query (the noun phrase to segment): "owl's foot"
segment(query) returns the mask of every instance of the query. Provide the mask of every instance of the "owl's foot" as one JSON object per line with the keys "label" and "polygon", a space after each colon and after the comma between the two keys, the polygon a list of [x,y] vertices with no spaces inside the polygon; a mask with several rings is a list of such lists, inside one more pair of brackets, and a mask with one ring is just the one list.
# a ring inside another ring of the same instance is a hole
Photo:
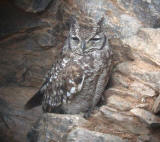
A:
{"label": "owl's foot", "polygon": [[90,117],[92,112],[93,111],[89,111],[85,113],[84,113],[83,117],[86,119]]}
{"label": "owl's foot", "polygon": [[87,119],[88,118],[90,117],[92,113],[97,112],[99,109],[99,107],[94,107],[94,109],[91,109],[89,110],[85,113],[84,113],[83,117]]}

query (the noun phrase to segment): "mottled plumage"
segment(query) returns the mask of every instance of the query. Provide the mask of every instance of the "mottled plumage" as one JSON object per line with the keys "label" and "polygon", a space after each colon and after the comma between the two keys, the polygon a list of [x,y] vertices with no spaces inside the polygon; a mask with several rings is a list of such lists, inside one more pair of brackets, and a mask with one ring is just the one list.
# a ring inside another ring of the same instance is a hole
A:
{"label": "mottled plumage", "polygon": [[31,108],[38,105],[42,103],[42,107],[44,112],[66,113],[71,114],[76,114],[82,112],[86,112],[92,110],[100,99],[109,79],[109,74],[111,69],[112,63],[111,64],[112,59],[112,55],[111,50],[108,44],[108,40],[102,27],[103,25],[103,18],[100,18],[98,22],[92,21],[91,24],[85,24],[73,19],[70,30],[69,35],[64,45],[62,53],[55,64],[54,64],[49,72],[45,82],[40,89],[32,99],[26,104],[26,108]]}

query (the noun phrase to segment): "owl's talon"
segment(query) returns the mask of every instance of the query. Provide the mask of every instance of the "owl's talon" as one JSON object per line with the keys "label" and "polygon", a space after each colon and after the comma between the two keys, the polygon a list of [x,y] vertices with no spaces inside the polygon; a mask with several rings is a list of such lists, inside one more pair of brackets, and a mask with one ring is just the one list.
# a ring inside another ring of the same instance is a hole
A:
{"label": "owl's talon", "polygon": [[85,115],[83,117],[87,119],[88,118],[91,116],[91,112],[93,111],[89,111],[83,114]]}

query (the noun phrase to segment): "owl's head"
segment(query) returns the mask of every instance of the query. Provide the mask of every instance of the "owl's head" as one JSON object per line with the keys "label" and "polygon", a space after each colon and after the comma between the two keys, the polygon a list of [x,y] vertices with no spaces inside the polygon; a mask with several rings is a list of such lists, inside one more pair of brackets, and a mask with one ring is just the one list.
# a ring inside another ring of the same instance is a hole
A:
{"label": "owl's head", "polygon": [[79,20],[73,19],[72,22],[70,29],[68,40],[68,46],[69,50],[70,50],[75,53],[80,55],[89,54],[92,52],[96,51],[103,50],[104,47],[108,45],[107,40],[105,34],[103,30],[103,18],[99,18],[101,19],[97,22],[93,22],[92,20],[85,22],[87,21],[82,22],[82,20]]}

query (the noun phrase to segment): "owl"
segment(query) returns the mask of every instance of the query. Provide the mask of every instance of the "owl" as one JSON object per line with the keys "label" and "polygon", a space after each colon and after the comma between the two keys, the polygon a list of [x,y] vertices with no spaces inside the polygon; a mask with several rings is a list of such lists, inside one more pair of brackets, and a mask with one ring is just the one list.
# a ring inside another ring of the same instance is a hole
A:
{"label": "owl", "polygon": [[82,22],[79,20],[74,19],[71,24],[69,34],[61,53],[56,62],[49,71],[44,83],[36,94],[29,100],[25,106],[26,109],[30,109],[34,107],[42,104],[42,108],[44,112],[56,113],[67,114],[77,114],[83,112],[86,114],[90,114],[102,96],[104,90],[107,84],[112,66],[112,53],[108,43],[108,39],[103,29],[103,18],[99,18],[101,19],[97,22],[90,22],[90,24]]}

